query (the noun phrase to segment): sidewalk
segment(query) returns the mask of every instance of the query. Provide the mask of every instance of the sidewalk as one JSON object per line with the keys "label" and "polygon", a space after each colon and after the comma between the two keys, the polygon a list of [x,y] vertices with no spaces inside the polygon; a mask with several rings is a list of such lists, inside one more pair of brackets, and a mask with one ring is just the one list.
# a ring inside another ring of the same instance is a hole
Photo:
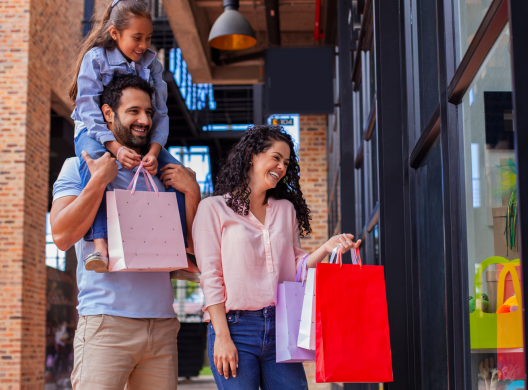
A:
{"label": "sidewalk", "polygon": [[202,376],[196,377],[188,380],[181,378],[178,383],[178,390],[218,390],[214,380],[213,376]]}

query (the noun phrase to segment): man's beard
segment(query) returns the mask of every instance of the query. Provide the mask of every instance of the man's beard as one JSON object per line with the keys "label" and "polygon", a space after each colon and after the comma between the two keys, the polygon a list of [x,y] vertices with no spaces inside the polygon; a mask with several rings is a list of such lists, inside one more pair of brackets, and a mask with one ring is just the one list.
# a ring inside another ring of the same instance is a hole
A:
{"label": "man's beard", "polygon": [[116,112],[115,117],[114,126],[114,130],[116,134],[125,146],[132,148],[140,148],[146,146],[148,142],[148,138],[147,136],[149,128],[148,126],[144,126],[145,130],[145,136],[143,137],[137,136],[132,133],[131,127],[133,126],[142,127],[137,125],[132,125],[128,128],[123,125],[120,121]]}

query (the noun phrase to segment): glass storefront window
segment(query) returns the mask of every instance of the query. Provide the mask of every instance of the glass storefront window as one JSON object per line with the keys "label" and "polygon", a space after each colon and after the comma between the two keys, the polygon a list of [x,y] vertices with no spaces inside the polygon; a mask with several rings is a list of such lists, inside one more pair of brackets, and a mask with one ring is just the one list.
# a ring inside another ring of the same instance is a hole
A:
{"label": "glass storefront window", "polygon": [[416,21],[412,23],[412,39],[414,86],[414,111],[415,115],[414,120],[416,138],[418,138],[438,106],[439,101],[438,63],[436,9],[436,3],[433,1],[426,1],[412,0],[412,19]]}
{"label": "glass storefront window", "polygon": [[492,0],[458,0],[458,9],[459,27],[458,31],[459,37],[459,48],[456,53],[457,67],[467,50],[486,13],[492,2]]}
{"label": "glass storefront window", "polygon": [[467,223],[467,246],[469,281],[469,292],[468,301],[470,316],[471,361],[473,389],[504,388],[511,383],[524,378],[522,318],[522,308],[520,284],[520,262],[517,244],[516,207],[516,179],[515,148],[513,134],[509,25],[501,33],[463,99],[462,106],[465,199]]}

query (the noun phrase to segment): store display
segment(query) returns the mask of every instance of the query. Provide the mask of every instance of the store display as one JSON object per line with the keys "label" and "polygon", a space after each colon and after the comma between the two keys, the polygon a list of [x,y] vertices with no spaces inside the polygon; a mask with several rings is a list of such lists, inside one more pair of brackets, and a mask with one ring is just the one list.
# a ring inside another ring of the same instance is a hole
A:
{"label": "store display", "polygon": [[493,208],[495,244],[495,255],[502,256],[511,259],[519,257],[518,252],[517,210],[517,195],[516,172],[516,166],[514,158],[501,158],[498,167],[500,175],[500,188],[495,193],[502,198],[502,207],[497,207]]}
{"label": "store display", "polygon": [[[513,312],[493,313],[483,311],[482,299],[477,299],[475,311],[470,314],[471,344],[472,349],[520,348],[523,346],[522,334],[522,314],[521,310],[514,310]],[[502,257],[494,256],[487,259],[480,264],[475,275],[475,295],[479,296],[481,288],[481,280],[484,270],[491,265],[500,265],[501,267],[497,285],[497,308],[506,304],[511,308],[515,303],[522,308],[520,283],[517,271],[515,266],[519,266],[519,260],[510,261]],[[505,291],[506,277],[509,273],[511,275],[513,286],[515,293],[514,297],[517,297],[518,302],[514,302],[505,297]]]}
{"label": "store display", "polygon": [[512,390],[525,389],[525,383],[522,379],[518,381],[513,382],[507,386],[505,390]]}
{"label": "store display", "polygon": [[[496,366],[494,364],[494,358],[488,358],[480,362],[479,369],[479,374],[483,381],[484,381],[486,390],[496,390],[498,381],[497,370]],[[481,387],[479,384],[479,390]]]}

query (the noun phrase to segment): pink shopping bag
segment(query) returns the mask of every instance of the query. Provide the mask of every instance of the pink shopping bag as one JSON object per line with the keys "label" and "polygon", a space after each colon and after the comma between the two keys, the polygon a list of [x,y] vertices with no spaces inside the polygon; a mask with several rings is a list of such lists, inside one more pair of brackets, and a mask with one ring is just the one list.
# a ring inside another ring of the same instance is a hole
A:
{"label": "pink shopping bag", "polygon": [[305,285],[304,281],[305,277],[307,255],[300,263],[298,268],[295,282],[285,282],[278,284],[276,308],[276,362],[281,363],[315,361],[315,351],[299,348],[297,345],[304,295]]}
{"label": "pink shopping bag", "polygon": [[[109,272],[167,272],[187,267],[187,258],[175,192],[159,192],[155,183],[150,175],[143,167],[143,161],[138,168],[136,173],[127,190],[107,191],[108,240],[109,256]],[[148,191],[135,191],[136,183],[142,170]],[[154,191],[150,189],[149,180]]]}

